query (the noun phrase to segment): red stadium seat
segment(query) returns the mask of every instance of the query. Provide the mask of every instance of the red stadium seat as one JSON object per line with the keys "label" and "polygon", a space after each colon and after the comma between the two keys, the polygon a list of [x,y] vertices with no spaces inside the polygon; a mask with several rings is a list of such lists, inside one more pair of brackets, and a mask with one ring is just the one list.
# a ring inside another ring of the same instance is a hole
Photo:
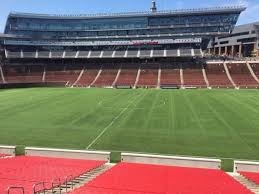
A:
{"label": "red stadium seat", "polygon": [[[33,185],[40,182],[44,182],[46,190],[51,188],[52,180],[56,180],[59,179],[61,184],[63,184],[68,176],[75,178],[83,174],[104,164],[106,162],[104,161],[85,160],[54,158],[39,157],[19,156],[21,157],[9,158],[0,160],[0,194],[4,193],[9,187],[13,186],[18,187],[24,187],[26,194],[30,194],[33,193]],[[44,189],[39,186],[39,190]]]}
{"label": "red stadium seat", "polygon": [[120,163],[94,180],[82,187],[70,193],[73,194],[81,194],[85,193],[92,194],[102,194],[106,193],[113,194],[166,194],[214,194],[253,194],[249,190],[239,183],[226,173],[220,170],[180,167],[166,166],[142,164]]}

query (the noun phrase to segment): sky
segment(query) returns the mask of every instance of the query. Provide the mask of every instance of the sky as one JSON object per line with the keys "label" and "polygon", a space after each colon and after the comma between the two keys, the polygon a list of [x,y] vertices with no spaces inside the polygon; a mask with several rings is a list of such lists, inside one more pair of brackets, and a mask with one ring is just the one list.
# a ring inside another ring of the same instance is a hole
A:
{"label": "sky", "polygon": [[[103,13],[126,12],[129,11],[148,11],[151,5],[151,0],[0,0],[0,33],[4,31],[5,24],[9,13],[12,11],[32,13],[60,14],[80,14]],[[222,6],[239,5],[244,5],[247,7],[246,11],[242,13],[239,19],[238,24],[243,24],[252,22],[259,21],[259,0],[157,0],[157,4],[158,10],[183,9],[195,8],[214,7]]]}

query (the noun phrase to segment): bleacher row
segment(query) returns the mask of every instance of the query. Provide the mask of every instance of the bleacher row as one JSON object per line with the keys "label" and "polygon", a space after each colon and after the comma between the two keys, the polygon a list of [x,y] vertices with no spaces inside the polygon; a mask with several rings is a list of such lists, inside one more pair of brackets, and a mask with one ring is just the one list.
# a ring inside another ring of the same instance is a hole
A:
{"label": "bleacher row", "polygon": [[[32,155],[39,154],[39,156],[18,156],[10,158],[0,158],[0,194],[20,194],[57,193],[54,189],[59,187],[59,193],[80,194],[186,194],[252,194],[253,192],[237,181],[231,175],[220,170],[220,166],[217,166],[217,159],[206,159],[178,157],[160,156],[137,154],[126,154],[129,158],[122,158],[121,162],[108,169],[96,177],[82,185],[80,184],[67,192],[64,187],[60,187],[66,183],[74,180],[75,184],[82,178],[79,178],[83,173],[94,171],[109,162],[109,160],[94,160],[91,154],[98,158],[97,153],[93,152],[89,154],[89,159],[72,159],[70,154],[77,154],[82,157],[82,153],[78,150],[59,150],[59,153],[54,150],[46,149],[49,153],[50,157],[42,156],[42,149],[34,148],[29,149],[35,149]],[[248,179],[254,182],[254,184],[259,184],[259,163],[253,166],[257,171],[252,172],[246,171],[238,171],[239,168],[244,170],[242,166],[237,167],[237,172]],[[59,154],[63,152],[63,159]]]}
{"label": "bleacher row", "polygon": [[[61,83],[61,85],[80,87],[112,87],[121,86],[158,88],[162,87],[191,88],[209,88],[259,88],[259,63],[250,64],[242,63],[208,63],[204,65],[185,63],[181,64],[109,64],[69,65],[37,65],[21,66],[23,67],[6,65],[2,67],[4,79],[5,83],[29,83],[52,82]],[[231,79],[228,77],[228,71]]]}

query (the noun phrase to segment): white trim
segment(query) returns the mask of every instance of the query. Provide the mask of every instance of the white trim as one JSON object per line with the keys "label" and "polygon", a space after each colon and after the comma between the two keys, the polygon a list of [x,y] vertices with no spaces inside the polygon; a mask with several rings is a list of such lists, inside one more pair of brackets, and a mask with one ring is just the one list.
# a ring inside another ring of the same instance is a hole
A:
{"label": "white trim", "polygon": [[110,152],[100,151],[96,151],[78,150],[58,149],[46,148],[26,147],[25,150],[25,155],[30,156],[41,156],[45,157],[64,158],[80,159],[93,160],[102,160],[109,161],[110,159]]}
{"label": "white trim", "polygon": [[121,154],[122,160],[123,162],[136,163],[146,164],[165,165],[171,166],[190,167],[197,168],[216,169],[220,169],[221,167],[221,160],[219,159],[204,158],[186,157],[173,156],[155,155],[143,154],[127,153],[123,153]]}

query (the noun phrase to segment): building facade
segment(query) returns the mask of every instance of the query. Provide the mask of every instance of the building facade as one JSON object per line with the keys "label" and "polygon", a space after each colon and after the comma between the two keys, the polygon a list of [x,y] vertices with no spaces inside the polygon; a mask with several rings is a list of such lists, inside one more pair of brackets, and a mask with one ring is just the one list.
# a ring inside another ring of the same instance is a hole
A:
{"label": "building facade", "polygon": [[236,26],[231,34],[227,36],[217,37],[212,41],[209,43],[208,52],[211,54],[220,55],[224,55],[234,57],[258,57],[259,55],[259,22],[255,22],[255,23],[246,24],[244,25]]}

